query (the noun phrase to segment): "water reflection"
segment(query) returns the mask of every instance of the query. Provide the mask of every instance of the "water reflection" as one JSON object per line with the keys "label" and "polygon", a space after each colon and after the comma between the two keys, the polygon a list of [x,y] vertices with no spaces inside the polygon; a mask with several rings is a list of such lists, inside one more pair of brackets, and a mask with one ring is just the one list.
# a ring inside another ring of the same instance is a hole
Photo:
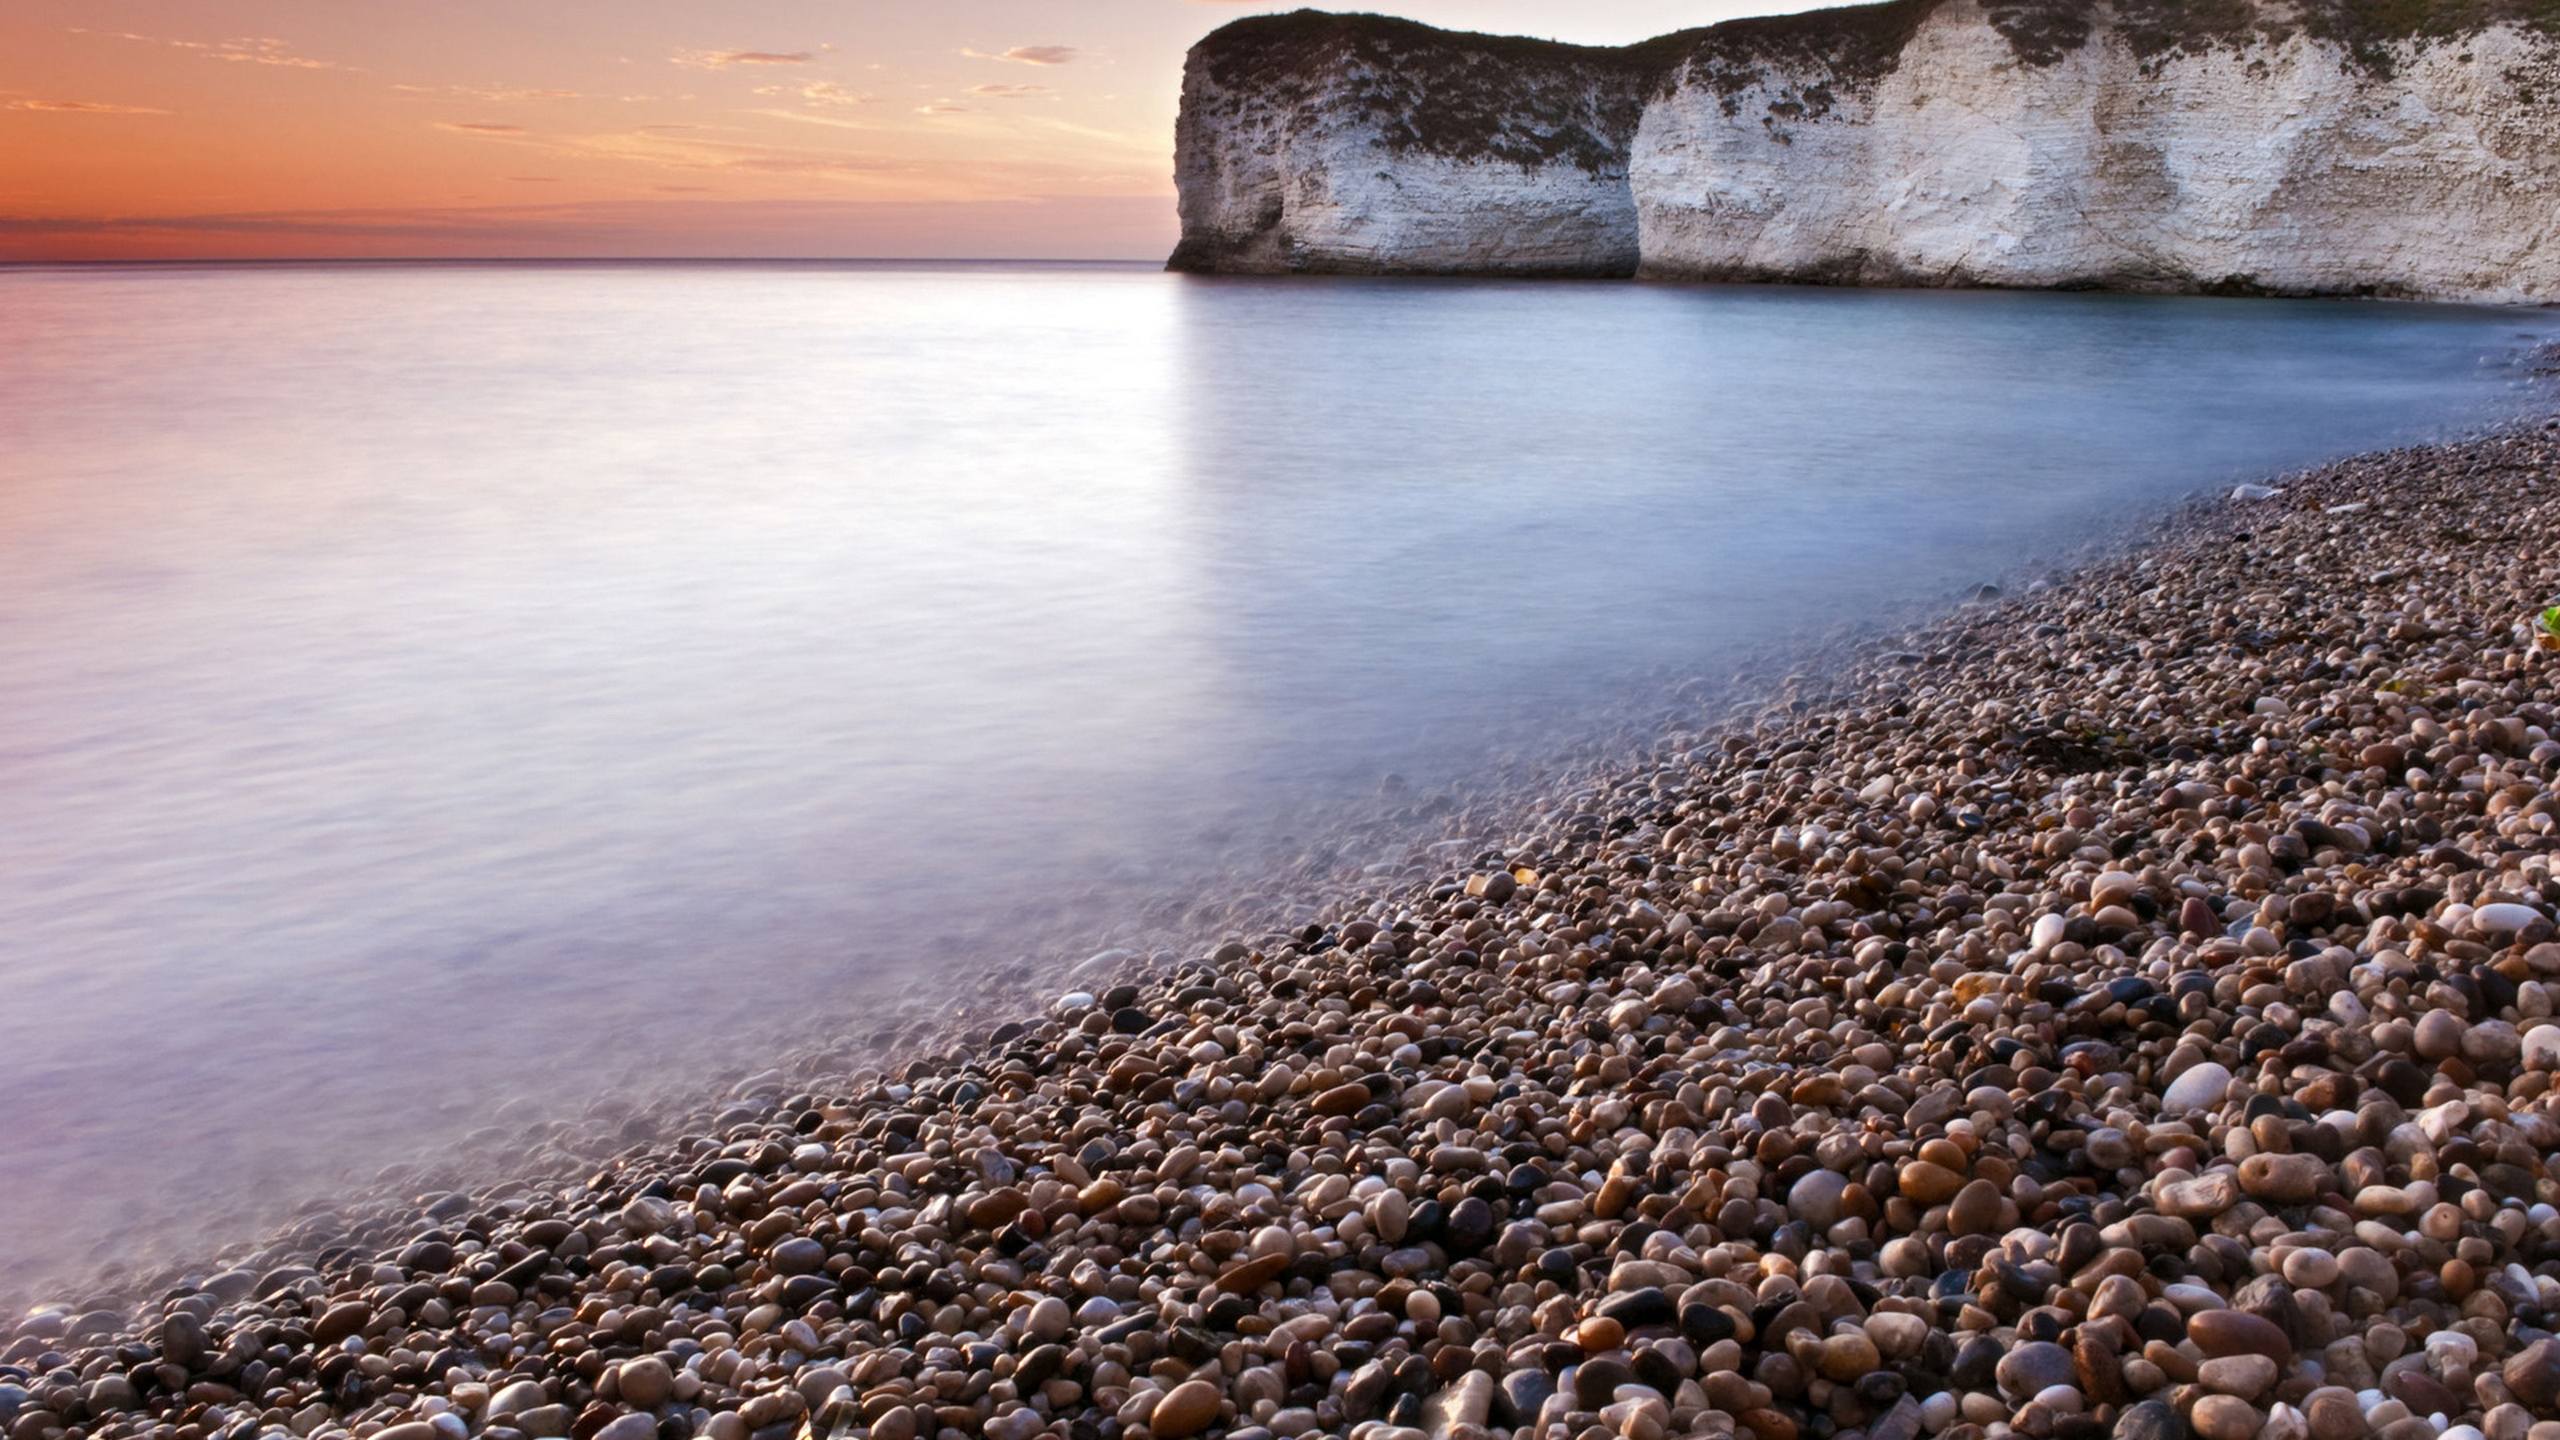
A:
{"label": "water reflection", "polygon": [[510,1100],[566,1111],[756,1067],[774,1038],[887,993],[921,991],[975,959],[1062,954],[1205,869],[1270,867],[1328,814],[1372,807],[1389,772],[1427,786],[1481,772],[1499,751],[1568,743],[1656,682],[1843,616],[1909,614],[1988,574],[2130,524],[2192,485],[2472,422],[2513,401],[2504,356],[2542,317],[2414,307],[1563,285],[1213,282],[1110,267],[471,267],[0,272],[14,342],[0,373],[0,936],[0,1277],[229,1233],[341,1172],[439,1151]]}

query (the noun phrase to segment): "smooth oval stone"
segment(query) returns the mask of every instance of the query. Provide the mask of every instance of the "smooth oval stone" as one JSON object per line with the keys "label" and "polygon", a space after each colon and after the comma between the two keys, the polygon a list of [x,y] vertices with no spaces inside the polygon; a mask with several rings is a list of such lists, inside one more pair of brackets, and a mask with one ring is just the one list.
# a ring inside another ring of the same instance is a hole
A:
{"label": "smooth oval stone", "polygon": [[670,1398],[673,1386],[672,1372],[664,1362],[654,1357],[639,1357],[622,1363],[615,1374],[622,1402],[639,1411],[654,1410]]}
{"label": "smooth oval stone", "polygon": [[2560,1025],[2540,1024],[2526,1030],[2521,1039],[2520,1059],[2524,1067],[2530,1070],[2545,1072],[2560,1070]]}
{"label": "smooth oval stone", "polygon": [[1995,1371],[1995,1378],[2001,1390],[2014,1397],[2025,1399],[2051,1386],[2076,1384],[2077,1372],[2071,1352],[2059,1344],[2048,1342],[2028,1342],[2014,1347],[1998,1360]]}
{"label": "smooth oval stone", "polygon": [[2471,917],[2472,923],[2481,930],[2499,934],[2512,934],[2526,930],[2543,918],[2540,912],[2521,904],[2500,902],[2483,905],[2474,910]]}
{"label": "smooth oval stone", "polygon": [[796,1236],[779,1242],[769,1253],[774,1269],[784,1275],[808,1274],[820,1268],[826,1259],[826,1248],[822,1242],[805,1236]]}
{"label": "smooth oval stone", "polygon": [[2253,1353],[2281,1363],[2292,1358],[2292,1346],[2284,1331],[2272,1322],[2254,1314],[2227,1308],[2197,1312],[2188,1322],[2188,1335],[2208,1358]]}
{"label": "smooth oval stone", "polygon": [[1961,1175],[1926,1160],[1914,1160],[1905,1164],[1899,1172],[1897,1184],[1902,1194],[1924,1206],[1943,1203],[1958,1193],[1966,1182]]}
{"label": "smooth oval stone", "polygon": [[2253,1401],[2274,1386],[2279,1374],[2277,1362],[2266,1354],[2249,1353],[2220,1356],[2206,1361],[2199,1367],[2198,1379],[2207,1389]]}
{"label": "smooth oval stone", "polygon": [[1817,1169],[1799,1178],[1789,1190],[1788,1207],[1790,1215],[1819,1231],[1826,1231],[1841,1218],[1842,1198],[1849,1182],[1846,1176],[1830,1169]]}
{"label": "smooth oval stone", "polygon": [[2218,1104],[2229,1089],[2233,1078],[2229,1070],[2218,1063],[2207,1061],[2191,1066],[2176,1077],[2162,1094],[2161,1110],[2164,1115],[2186,1114]]}
{"label": "smooth oval stone", "polygon": [[2197,1440],[2257,1440],[2262,1422],[2259,1414],[2251,1405],[2233,1396],[2216,1394],[2203,1397],[2197,1401],[2190,1413],[2190,1425]]}
{"label": "smooth oval stone", "polygon": [[1221,1410],[1222,1396],[1219,1388],[1201,1380],[1188,1380],[1176,1386],[1157,1403],[1148,1424],[1149,1432],[1166,1440],[1177,1440],[1203,1430],[1216,1420]]}
{"label": "smooth oval stone", "polygon": [[1961,1236],[1990,1234],[1997,1228],[2003,1198],[1997,1186],[1984,1179],[1977,1179],[1964,1186],[1949,1204],[1947,1222],[1951,1233]]}

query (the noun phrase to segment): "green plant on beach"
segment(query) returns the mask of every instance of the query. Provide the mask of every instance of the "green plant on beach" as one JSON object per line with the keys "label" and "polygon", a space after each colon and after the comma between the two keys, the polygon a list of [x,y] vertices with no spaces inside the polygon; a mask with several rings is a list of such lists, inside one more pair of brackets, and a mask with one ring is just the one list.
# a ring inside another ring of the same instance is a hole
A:
{"label": "green plant on beach", "polygon": [[2554,605],[2542,610],[2530,624],[2532,643],[2537,650],[2560,651],[2560,605]]}

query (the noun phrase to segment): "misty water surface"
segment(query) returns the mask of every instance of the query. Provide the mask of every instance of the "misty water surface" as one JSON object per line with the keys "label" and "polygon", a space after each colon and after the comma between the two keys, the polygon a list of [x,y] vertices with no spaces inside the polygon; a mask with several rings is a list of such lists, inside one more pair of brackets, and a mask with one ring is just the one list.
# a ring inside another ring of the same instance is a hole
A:
{"label": "misty water surface", "polygon": [[984,957],[1074,950],[1079,930],[1216,852],[1250,866],[1278,816],[1359,810],[1393,771],[1426,786],[1469,774],[1528,732],[1564,746],[1636,688],[1831,620],[1916,618],[1978,581],[2135,526],[2195,487],[2482,422],[2522,403],[2514,355],[2554,324],[2521,312],[2339,304],[1557,284],[1204,281],[1125,267],[641,266],[145,268],[0,272],[0,1278],[244,1231],[249,1214],[441,1143],[492,1113],[578,1112],[597,1094],[753,1069],[769,1036]]}

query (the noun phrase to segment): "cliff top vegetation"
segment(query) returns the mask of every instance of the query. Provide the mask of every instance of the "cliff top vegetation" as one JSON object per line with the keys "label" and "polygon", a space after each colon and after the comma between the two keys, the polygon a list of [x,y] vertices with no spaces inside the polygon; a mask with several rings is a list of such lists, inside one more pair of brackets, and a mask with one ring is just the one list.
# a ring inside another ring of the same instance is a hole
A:
{"label": "cliff top vegetation", "polygon": [[2504,23],[2560,36],[2560,0],[1969,0],[1886,0],[1882,2],[1744,19],[1678,32],[1624,47],[1591,47],[1521,37],[1450,31],[1383,15],[1306,10],[1240,19],[1210,34],[1193,50],[1193,65],[1225,97],[1253,92],[1257,104],[1352,100],[1392,149],[1543,163],[1566,158],[1593,170],[1619,163],[1646,98],[1682,75],[1730,93],[1782,72],[1821,106],[1830,86],[1863,87],[1891,72],[1922,23],[1947,5],[1977,5],[2026,65],[2054,65],[2108,33],[2148,59],[2303,37],[2339,46],[2364,67],[2385,72],[2415,47],[2457,40]]}

